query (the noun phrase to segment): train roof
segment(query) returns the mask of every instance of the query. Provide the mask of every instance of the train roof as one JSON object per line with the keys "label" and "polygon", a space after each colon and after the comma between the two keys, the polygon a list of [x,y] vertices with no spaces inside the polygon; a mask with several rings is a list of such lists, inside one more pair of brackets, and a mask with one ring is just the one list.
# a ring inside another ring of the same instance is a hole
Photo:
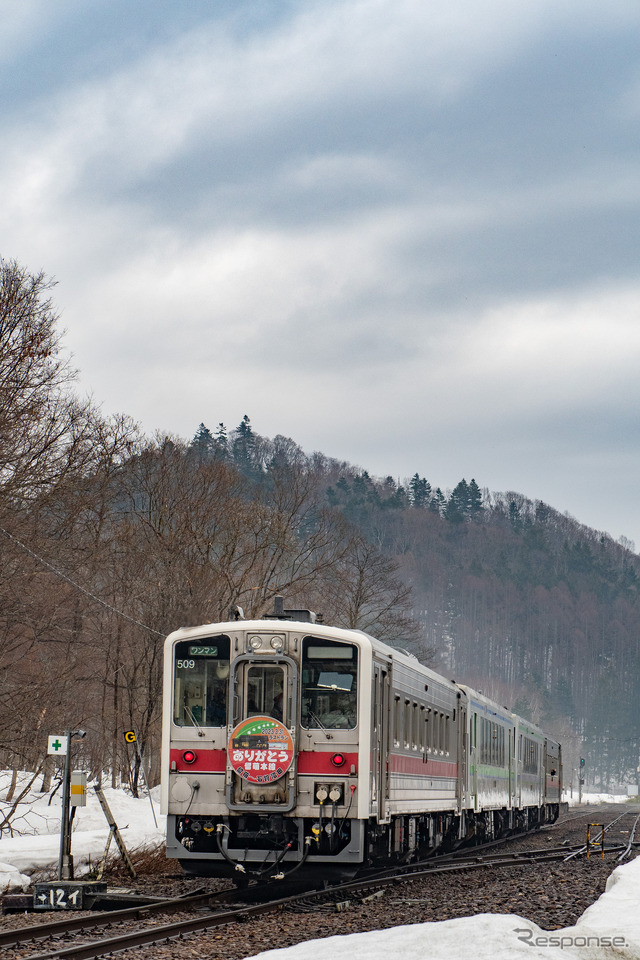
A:
{"label": "train roof", "polygon": [[202,636],[213,633],[236,633],[240,631],[271,632],[285,632],[292,629],[313,636],[355,643],[362,647],[369,647],[371,651],[418,672],[435,682],[456,688],[460,686],[423,664],[409,651],[389,645],[360,629],[334,626],[322,623],[303,620],[265,618],[251,620],[237,619],[179,628],[167,636],[166,643],[175,642],[189,637]]}

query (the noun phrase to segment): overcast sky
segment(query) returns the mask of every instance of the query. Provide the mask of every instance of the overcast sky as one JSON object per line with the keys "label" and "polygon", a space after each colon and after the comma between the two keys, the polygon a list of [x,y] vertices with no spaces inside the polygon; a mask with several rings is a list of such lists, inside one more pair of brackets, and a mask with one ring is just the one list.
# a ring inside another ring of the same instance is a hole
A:
{"label": "overcast sky", "polygon": [[463,476],[495,491],[516,490],[640,546],[640,273],[640,5],[637,0],[276,0],[0,0],[0,254],[57,277],[55,299],[84,392],[92,392],[106,413],[127,412],[149,433],[159,429],[191,438],[201,421],[235,427],[246,412],[258,434],[290,436],[303,447],[355,463],[377,476],[425,475],[434,486],[451,487]]}

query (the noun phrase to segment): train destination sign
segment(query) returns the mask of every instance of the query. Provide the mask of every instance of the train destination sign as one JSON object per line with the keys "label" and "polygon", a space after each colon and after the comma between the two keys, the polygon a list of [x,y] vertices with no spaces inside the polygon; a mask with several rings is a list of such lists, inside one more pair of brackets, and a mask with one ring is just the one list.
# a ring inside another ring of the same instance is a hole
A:
{"label": "train destination sign", "polygon": [[244,781],[254,784],[269,784],[275,782],[287,772],[293,761],[293,743],[289,730],[279,721],[269,716],[256,716],[244,720],[235,727],[231,735],[228,746],[228,754],[232,768]]}

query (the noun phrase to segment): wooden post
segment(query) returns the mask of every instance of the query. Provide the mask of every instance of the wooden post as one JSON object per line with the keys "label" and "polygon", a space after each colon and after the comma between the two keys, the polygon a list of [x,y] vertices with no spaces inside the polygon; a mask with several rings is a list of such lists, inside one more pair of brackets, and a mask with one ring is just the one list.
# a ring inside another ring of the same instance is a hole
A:
{"label": "wooden post", "polygon": [[111,812],[101,787],[96,786],[95,791],[100,803],[111,832],[115,840],[123,860],[132,878],[136,878],[137,874],[115,820]]}

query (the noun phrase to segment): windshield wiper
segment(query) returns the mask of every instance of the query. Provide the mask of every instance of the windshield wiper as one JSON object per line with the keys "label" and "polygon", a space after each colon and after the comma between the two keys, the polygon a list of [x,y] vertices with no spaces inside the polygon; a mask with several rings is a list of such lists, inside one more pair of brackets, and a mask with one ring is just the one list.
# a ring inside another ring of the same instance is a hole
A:
{"label": "windshield wiper", "polygon": [[317,724],[320,729],[324,732],[327,739],[333,739],[333,734],[329,733],[326,727],[319,718],[313,711],[309,710],[307,712],[307,716]]}
{"label": "windshield wiper", "polygon": [[200,725],[191,710],[188,705],[185,704],[184,707],[188,717],[196,728],[199,737],[205,737],[205,732]]}

